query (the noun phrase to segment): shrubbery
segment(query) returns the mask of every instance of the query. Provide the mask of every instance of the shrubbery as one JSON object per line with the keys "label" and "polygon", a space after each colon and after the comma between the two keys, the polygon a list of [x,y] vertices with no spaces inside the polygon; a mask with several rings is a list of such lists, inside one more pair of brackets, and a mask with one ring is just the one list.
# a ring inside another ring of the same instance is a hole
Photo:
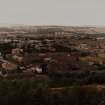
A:
{"label": "shrubbery", "polygon": [[5,79],[0,82],[0,104],[3,105],[97,105],[103,102],[104,104],[105,95],[105,90],[99,91],[94,87],[94,88],[89,87],[73,86],[67,88],[63,88],[59,90],[58,88],[58,91],[55,87],[55,89],[49,88],[46,82],[39,79],[40,80],[33,78],[28,79],[24,78],[22,78],[17,80],[9,80]]}
{"label": "shrubbery", "polygon": [[104,102],[105,100],[105,91],[104,89],[100,90],[100,89],[98,90],[95,86],[93,87],[88,87],[87,84],[104,84],[105,82],[105,73],[101,73],[79,72],[81,73],[75,73],[53,74],[54,75],[49,74],[48,76],[42,75],[36,75],[32,74],[32,75],[19,74],[14,75],[10,75],[6,78],[0,80],[0,105],[97,105],[103,103],[105,104]]}

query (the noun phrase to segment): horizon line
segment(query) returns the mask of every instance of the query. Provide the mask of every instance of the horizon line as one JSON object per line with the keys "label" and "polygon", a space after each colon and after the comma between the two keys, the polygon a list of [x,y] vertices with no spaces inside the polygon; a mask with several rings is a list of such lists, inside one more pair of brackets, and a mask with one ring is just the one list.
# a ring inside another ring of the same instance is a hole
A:
{"label": "horizon line", "polygon": [[[32,27],[37,26],[35,27],[40,26],[52,26],[55,27],[53,26],[58,27],[105,27],[105,25],[67,25],[53,24],[40,24],[42,25],[34,24],[29,24],[25,23],[27,24],[19,23],[0,23],[0,27],[7,27],[10,26],[10,27],[15,26],[34,26]],[[3,25],[4,25],[5,26],[3,26]]]}

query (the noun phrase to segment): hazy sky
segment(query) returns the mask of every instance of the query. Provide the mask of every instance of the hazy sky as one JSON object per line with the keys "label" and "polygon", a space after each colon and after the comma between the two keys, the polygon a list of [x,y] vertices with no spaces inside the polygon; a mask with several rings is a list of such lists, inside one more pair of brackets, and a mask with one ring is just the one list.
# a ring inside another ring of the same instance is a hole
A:
{"label": "hazy sky", "polygon": [[105,25],[105,0],[0,0],[0,23],[17,24],[23,24],[40,25]]}

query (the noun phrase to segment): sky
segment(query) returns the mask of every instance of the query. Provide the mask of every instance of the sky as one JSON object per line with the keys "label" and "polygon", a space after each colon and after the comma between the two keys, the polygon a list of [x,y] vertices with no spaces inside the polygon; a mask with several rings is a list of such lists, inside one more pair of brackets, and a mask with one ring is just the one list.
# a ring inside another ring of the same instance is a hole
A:
{"label": "sky", "polygon": [[81,26],[90,25],[105,26],[105,0],[0,0],[0,23],[9,24],[18,24],[35,25],[58,25],[75,26]]}

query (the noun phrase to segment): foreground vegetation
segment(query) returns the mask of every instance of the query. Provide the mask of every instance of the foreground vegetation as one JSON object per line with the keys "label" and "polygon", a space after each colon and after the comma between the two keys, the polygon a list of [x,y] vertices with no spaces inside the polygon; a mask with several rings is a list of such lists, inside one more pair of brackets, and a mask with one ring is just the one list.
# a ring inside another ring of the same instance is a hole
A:
{"label": "foreground vegetation", "polygon": [[[2,79],[1,77],[0,86],[0,105],[104,105],[105,97],[105,87],[104,83],[99,85],[93,85],[93,82],[91,85],[87,84],[81,84],[74,82],[74,84],[70,83],[70,77],[66,75],[65,78],[63,75],[57,74],[52,76],[40,75],[36,75],[36,76],[32,74],[31,75],[17,74],[15,75],[10,75],[9,77]],[[73,77],[73,75],[71,76]],[[73,78],[71,79],[73,80]],[[68,78],[68,82],[67,80]]]}

